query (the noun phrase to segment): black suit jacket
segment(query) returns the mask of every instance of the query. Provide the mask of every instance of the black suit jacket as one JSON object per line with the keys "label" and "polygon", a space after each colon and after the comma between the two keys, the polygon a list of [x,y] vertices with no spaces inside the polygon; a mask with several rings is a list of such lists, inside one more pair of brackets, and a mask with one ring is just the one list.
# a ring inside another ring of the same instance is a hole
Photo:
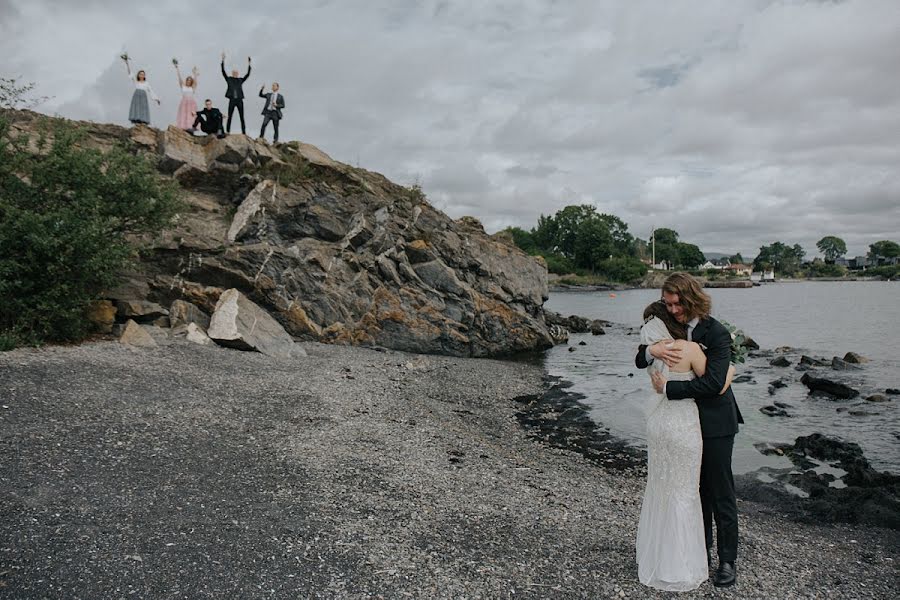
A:
{"label": "black suit jacket", "polygon": [[219,109],[213,108],[208,110],[205,108],[196,113],[196,117],[193,126],[196,127],[199,123],[203,131],[207,133],[216,132],[222,127],[223,116]]}
{"label": "black suit jacket", "polygon": [[222,74],[227,83],[226,98],[233,100],[242,100],[244,97],[242,86],[245,81],[249,78],[251,71],[251,66],[249,63],[245,77],[233,77],[228,75],[224,66],[224,60],[221,63],[221,68]]}
{"label": "black suit jacket", "polygon": [[[284,96],[279,91],[275,104],[275,112],[278,119],[282,119],[282,113],[281,109],[285,108]],[[272,93],[264,93],[260,89],[259,96],[266,99],[261,114],[265,116],[267,113],[267,108],[269,105],[269,100]]]}
{"label": "black suit jacket", "polygon": [[[730,386],[723,395],[719,395],[720,390],[724,387],[731,358],[731,335],[722,324],[712,317],[708,317],[699,321],[692,334],[692,340],[705,348],[704,352],[707,356],[707,368],[705,374],[690,381],[668,381],[666,385],[666,396],[671,401],[693,399],[697,403],[702,434],[704,438],[720,437],[737,434],[739,423],[743,423],[743,419]],[[645,353],[647,346],[641,345],[635,360],[636,366],[643,369],[648,366]]]}

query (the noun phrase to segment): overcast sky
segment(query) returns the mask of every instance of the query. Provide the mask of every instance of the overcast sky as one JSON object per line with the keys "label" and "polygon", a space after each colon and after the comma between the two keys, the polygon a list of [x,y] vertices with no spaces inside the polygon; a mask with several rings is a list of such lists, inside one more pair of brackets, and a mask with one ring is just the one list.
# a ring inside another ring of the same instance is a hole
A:
{"label": "overcast sky", "polygon": [[900,95],[900,1],[579,1],[299,0],[292,2],[49,0],[0,0],[0,77],[20,76],[37,84],[37,93],[54,97],[37,110],[73,118],[126,124],[131,88],[119,55],[126,48],[164,102],[151,112],[155,127],[173,124],[180,95],[171,57],[200,68],[199,96],[226,106],[218,56],[225,49],[228,68],[246,69],[246,56],[253,56],[253,73],[245,86],[249,133],[258,134],[262,101],[255,95],[261,85],[279,81],[287,103],[280,137],[315,144],[336,159],[382,173],[402,185],[420,182],[432,204],[452,216],[475,215],[491,232],[510,225],[532,228],[540,214],[551,214],[569,204],[588,203],[624,219],[633,234],[646,239],[652,227],[670,227],[702,249],[755,256],[760,245],[777,241],[802,244],[810,257],[822,235],[839,235],[855,256],[879,239],[900,240]]}

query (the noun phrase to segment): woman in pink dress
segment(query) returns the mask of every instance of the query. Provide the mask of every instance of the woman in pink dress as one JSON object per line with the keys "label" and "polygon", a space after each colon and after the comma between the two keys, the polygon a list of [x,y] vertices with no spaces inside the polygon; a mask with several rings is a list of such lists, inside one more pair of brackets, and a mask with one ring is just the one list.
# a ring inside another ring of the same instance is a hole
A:
{"label": "woman in pink dress", "polygon": [[177,62],[173,61],[175,66],[180,88],[182,93],[182,97],[178,107],[176,122],[177,127],[187,131],[193,131],[193,124],[195,120],[197,111],[197,105],[195,97],[195,92],[197,84],[197,79],[199,74],[195,65],[192,70],[192,75],[183,80]]}

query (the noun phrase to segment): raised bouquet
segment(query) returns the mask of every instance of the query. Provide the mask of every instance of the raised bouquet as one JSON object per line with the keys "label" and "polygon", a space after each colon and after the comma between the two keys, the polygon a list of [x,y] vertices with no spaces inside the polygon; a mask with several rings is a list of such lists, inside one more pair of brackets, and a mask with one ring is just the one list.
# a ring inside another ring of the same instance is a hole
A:
{"label": "raised bouquet", "polygon": [[130,58],[127,52],[122,52],[124,53],[120,55],[120,57],[122,60],[127,62]]}
{"label": "raised bouquet", "polygon": [[737,328],[733,325],[725,321],[720,321],[729,332],[731,337],[731,363],[736,364],[745,362],[748,348],[744,345],[747,339],[746,334],[741,330]]}
{"label": "raised bouquet", "polygon": [[178,59],[173,57],[172,60],[172,64],[177,67],[178,67],[179,64]]}

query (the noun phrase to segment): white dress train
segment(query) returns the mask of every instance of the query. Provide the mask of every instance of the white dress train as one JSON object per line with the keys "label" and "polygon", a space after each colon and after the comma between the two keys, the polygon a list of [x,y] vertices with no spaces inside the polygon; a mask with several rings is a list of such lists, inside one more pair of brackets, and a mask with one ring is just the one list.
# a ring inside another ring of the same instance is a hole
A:
{"label": "white dress train", "polygon": [[[690,400],[670,401],[657,393],[658,400],[647,419],[648,465],[647,482],[642,504],[636,547],[639,581],[645,585],[665,591],[686,591],[696,589],[708,578],[703,519],[699,491],[699,482],[702,451],[702,438],[696,404]],[[694,372],[668,372],[668,379],[676,382],[694,379]],[[657,366],[651,363],[650,370]]]}

